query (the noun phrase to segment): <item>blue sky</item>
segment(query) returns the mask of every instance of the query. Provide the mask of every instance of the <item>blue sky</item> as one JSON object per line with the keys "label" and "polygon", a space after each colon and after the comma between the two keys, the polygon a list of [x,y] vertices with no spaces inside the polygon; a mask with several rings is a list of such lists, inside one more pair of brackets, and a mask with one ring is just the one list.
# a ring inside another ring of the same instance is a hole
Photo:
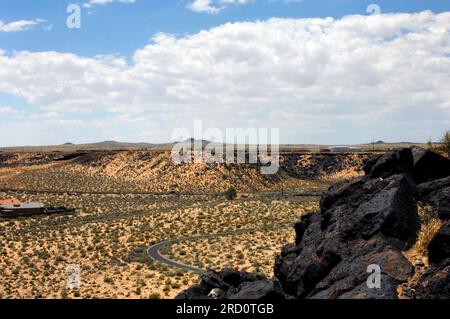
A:
{"label": "blue sky", "polygon": [[[443,0],[330,0],[303,0],[299,1],[267,0],[257,1],[247,4],[230,4],[216,15],[191,11],[187,7],[191,1],[185,0],[138,0],[131,4],[116,2],[104,5],[97,5],[82,11],[82,29],[73,31],[66,27],[66,9],[69,4],[76,3],[81,5],[86,2],[51,0],[1,0],[0,5],[0,20],[5,22],[25,19],[30,20],[39,18],[47,21],[31,32],[13,33],[0,33],[0,41],[2,49],[10,51],[17,50],[44,51],[54,50],[90,56],[92,55],[116,53],[130,57],[136,49],[146,45],[155,33],[162,32],[180,35],[190,34],[229,22],[264,20],[274,17],[287,18],[333,17],[337,18],[354,14],[366,14],[367,7],[374,3],[380,6],[382,13],[401,12],[417,12],[428,10],[438,13],[450,10],[450,2]],[[41,27],[53,25],[52,32],[46,32]]]}
{"label": "blue sky", "polygon": [[[0,115],[7,123],[0,124],[0,145],[33,144],[53,144],[68,142],[92,142],[104,139],[131,141],[163,142],[169,140],[172,131],[183,123],[191,128],[193,119],[203,119],[207,125],[222,128],[233,126],[280,127],[282,143],[350,144],[380,139],[393,141],[438,139],[443,130],[450,128],[447,84],[437,82],[447,80],[446,70],[450,55],[447,42],[450,34],[445,13],[450,12],[450,1],[438,0],[374,0],[370,1],[350,0],[276,0],[232,1],[182,0],[176,1],[114,0],[72,1],[50,0],[1,0],[0,6],[0,65],[0,102]],[[81,5],[81,29],[68,29],[66,7],[74,3]],[[417,65],[406,78],[413,82],[392,92],[392,87],[401,82],[409,62]],[[297,34],[316,26],[323,33],[304,37],[305,48],[298,43]],[[374,3],[381,9],[380,27],[373,27],[374,18],[366,9]],[[409,55],[416,47],[423,51],[433,34],[437,37],[426,54]],[[349,53],[357,55],[361,50],[373,65],[366,69],[363,55],[360,61],[348,57]],[[427,83],[413,77],[423,73],[425,66],[429,77],[437,80]],[[209,87],[199,79],[211,70]],[[18,127],[14,138],[6,138],[4,132]],[[350,31],[358,44],[353,46],[345,39]],[[402,30],[422,36],[420,40],[408,38]],[[257,77],[259,73],[273,80],[274,85]],[[389,68],[389,77],[377,73],[382,68]],[[390,60],[388,50],[397,50],[394,59]],[[334,42],[338,43],[336,52],[321,52],[335,47]],[[416,110],[415,115],[406,113],[405,107]],[[264,85],[278,88],[272,94]],[[306,18],[320,18],[315,22],[307,22]],[[433,64],[438,58],[441,72]],[[381,92],[374,97],[370,96],[376,89]],[[223,119],[229,113],[235,115],[230,119]],[[362,85],[359,91],[352,91],[355,86]],[[270,36],[281,37],[277,43]],[[21,133],[25,127],[30,127],[27,133]],[[434,34],[441,28],[445,33]],[[382,61],[380,54],[387,55]]]}

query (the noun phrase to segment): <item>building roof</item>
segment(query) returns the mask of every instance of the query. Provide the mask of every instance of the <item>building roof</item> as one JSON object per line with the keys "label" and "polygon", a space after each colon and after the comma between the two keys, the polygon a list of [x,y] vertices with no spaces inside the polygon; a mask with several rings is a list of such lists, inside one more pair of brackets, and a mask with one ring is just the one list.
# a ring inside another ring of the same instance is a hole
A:
{"label": "building roof", "polygon": [[31,202],[27,203],[21,204],[3,205],[0,205],[0,208],[2,208],[5,210],[9,210],[28,209],[34,209],[43,208],[46,206],[42,203],[38,202]]}
{"label": "building roof", "polygon": [[15,199],[7,199],[5,200],[0,200],[0,205],[20,205],[22,204],[19,200]]}

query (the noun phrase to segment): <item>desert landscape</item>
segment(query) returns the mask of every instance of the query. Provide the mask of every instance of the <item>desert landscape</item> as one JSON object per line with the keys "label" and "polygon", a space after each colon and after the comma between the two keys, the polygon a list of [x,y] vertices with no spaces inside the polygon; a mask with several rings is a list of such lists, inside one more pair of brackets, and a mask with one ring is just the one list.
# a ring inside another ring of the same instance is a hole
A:
{"label": "desert landscape", "polygon": [[[298,241],[298,221],[320,210],[328,187],[340,182],[362,177],[373,159],[383,158],[399,151],[366,153],[325,153],[283,152],[280,156],[280,171],[275,175],[261,175],[257,164],[174,164],[170,158],[170,151],[141,150],[113,151],[98,150],[79,153],[31,152],[0,152],[0,199],[15,199],[21,202],[41,202],[48,206],[75,208],[75,213],[0,219],[1,257],[0,269],[3,275],[0,284],[0,298],[133,298],[172,299],[190,287],[203,282],[206,271],[219,271],[226,269],[268,278],[274,277],[274,262],[286,243]],[[432,205],[425,202],[419,205],[421,225],[418,241],[403,254],[414,264],[422,266],[414,277],[398,285],[398,297],[411,298],[411,284],[428,267],[427,246],[443,224]],[[80,269],[80,286],[75,289],[67,289],[67,265],[77,265]]]}
{"label": "desert landscape", "polygon": [[[159,249],[161,255],[177,262],[201,269],[220,269],[224,266],[271,276],[273,259],[285,241],[292,241],[294,234],[292,227],[302,215],[317,210],[320,195],[333,181],[362,174],[362,162],[368,154],[316,154],[290,153],[282,156],[282,169],[274,176],[261,175],[256,165],[234,164],[172,164],[169,151],[92,151],[67,161],[59,161],[53,152],[1,152],[0,157],[0,199],[16,199],[22,202],[41,202],[51,206],[75,207],[75,214],[22,217],[15,219],[0,219],[2,280],[0,284],[0,298],[173,298],[184,289],[199,281],[199,273],[169,266],[148,256],[147,248],[154,244],[173,239],[181,239]],[[80,265],[82,286],[72,291],[66,288],[66,265]],[[237,189],[237,198],[230,200],[223,194],[230,186]]]}
{"label": "desert landscape", "polygon": [[[36,306],[52,300],[52,314],[56,303],[73,304],[75,310],[90,313],[80,302],[100,305],[106,300],[138,300],[144,310],[182,317],[272,316],[290,317],[282,312],[303,313],[309,299],[327,300],[323,306],[311,303],[313,313],[333,309],[334,299],[386,299],[396,305],[413,304],[412,313],[422,306],[415,299],[450,299],[450,1],[430,0],[387,1],[227,0],[101,0],[55,1],[0,0],[0,300],[21,306],[16,300],[40,299]],[[383,317],[383,307],[363,305],[361,311],[350,311],[360,316],[374,309]],[[115,304],[127,317],[136,307]]]}

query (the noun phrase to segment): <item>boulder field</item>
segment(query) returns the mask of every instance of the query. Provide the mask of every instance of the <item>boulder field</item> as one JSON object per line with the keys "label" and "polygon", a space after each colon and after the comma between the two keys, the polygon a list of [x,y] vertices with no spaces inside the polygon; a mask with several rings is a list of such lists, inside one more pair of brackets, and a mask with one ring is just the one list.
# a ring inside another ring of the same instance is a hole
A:
{"label": "boulder field", "polygon": [[[298,299],[397,299],[399,285],[408,281],[414,274],[415,269],[403,253],[415,244],[420,229],[417,202],[421,201],[433,206],[444,223],[428,246],[430,267],[420,276],[414,288],[414,298],[450,298],[450,160],[432,151],[416,148],[398,150],[365,159],[363,166],[365,176],[332,185],[321,198],[320,211],[303,217],[295,226],[296,242],[285,246],[275,260],[274,273],[275,277],[271,279],[227,269],[221,272],[207,271],[199,284],[181,293],[177,299],[250,299],[271,300],[279,298]],[[368,283],[375,270],[378,270],[378,285],[372,286]]]}

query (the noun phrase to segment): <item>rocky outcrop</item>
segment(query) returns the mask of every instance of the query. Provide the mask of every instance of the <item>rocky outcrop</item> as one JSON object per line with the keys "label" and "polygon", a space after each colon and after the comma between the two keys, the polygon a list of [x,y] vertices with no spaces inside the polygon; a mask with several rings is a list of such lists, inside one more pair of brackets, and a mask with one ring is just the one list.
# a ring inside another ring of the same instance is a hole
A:
{"label": "rocky outcrop", "polygon": [[365,171],[369,171],[365,175],[375,178],[380,177],[384,178],[395,174],[399,174],[409,172],[413,166],[414,162],[413,154],[410,149],[403,149],[397,151],[389,152],[384,155],[376,161],[372,162],[373,166],[369,168],[367,164]]}
{"label": "rocky outcrop", "polygon": [[428,246],[428,254],[429,262],[433,264],[438,264],[446,259],[450,258],[450,220],[443,225],[430,242]]}
{"label": "rocky outcrop", "polygon": [[[381,156],[374,156],[364,161],[363,166],[366,175],[352,180],[335,184],[321,197],[320,212],[306,215],[295,225],[296,242],[285,246],[275,260],[274,274],[279,283],[248,274],[227,270],[221,273],[208,272],[202,279],[200,284],[182,293],[179,298],[206,298],[212,294],[221,298],[258,299],[283,297],[302,299],[333,299],[364,298],[389,299],[398,298],[397,289],[400,284],[408,282],[414,273],[414,267],[402,253],[415,243],[420,226],[416,200],[426,201],[438,208],[448,205],[450,166],[448,159],[426,150],[414,148],[393,151]],[[435,264],[420,279],[417,285],[418,298],[433,296],[449,298],[450,265],[449,246],[449,224],[447,223],[430,243],[430,261]]]}
{"label": "rocky outcrop", "polygon": [[[395,295],[398,283],[407,280],[413,271],[413,267],[400,252],[410,246],[414,240],[418,229],[418,220],[415,202],[413,197],[414,183],[407,175],[394,175],[384,180],[364,178],[332,187],[321,200],[321,212],[304,218],[295,229],[303,232],[297,234],[297,246],[286,246],[281,255],[276,258],[275,273],[285,293],[297,298],[344,298],[355,296],[370,298],[391,297]],[[370,265],[379,265],[384,275],[382,280],[390,285],[384,285],[384,291],[366,289],[366,283],[369,276],[367,270]],[[307,224],[307,230],[303,231]]]}
{"label": "rocky outcrop", "polygon": [[422,275],[418,283],[414,287],[416,299],[450,299],[450,258],[449,258],[436,265],[429,267]]}
{"label": "rocky outcrop", "polygon": [[413,164],[412,174],[415,180],[418,184],[450,176],[450,159],[449,159],[429,150],[417,147],[412,148],[413,158],[414,163]]}
{"label": "rocky outcrop", "polygon": [[[290,296],[301,299],[306,298],[316,299],[331,298],[397,298],[397,285],[409,280],[414,272],[414,268],[401,252],[415,244],[419,226],[416,199],[425,200],[437,207],[441,203],[448,201],[449,194],[446,190],[449,164],[448,159],[426,150],[414,148],[389,152],[385,155],[368,158],[363,164],[365,176],[333,185],[322,197],[320,205],[320,212],[306,216],[295,226],[296,234],[296,244],[287,245],[276,259],[274,272],[284,292]],[[379,289],[370,287],[367,281],[373,266],[379,267],[381,284]],[[441,253],[446,251],[448,240],[443,230],[442,235],[435,238],[434,248]],[[444,254],[435,260],[442,260]]]}
{"label": "rocky outcrop", "polygon": [[264,301],[265,300],[271,300],[284,299],[284,295],[281,290],[281,288],[277,282],[268,280],[264,276],[251,274],[230,269],[225,269],[221,272],[209,271],[202,275],[200,284],[199,284],[184,291],[177,296],[176,299],[248,299]]}
{"label": "rocky outcrop", "polygon": [[365,153],[343,154],[330,153],[330,154],[323,153],[313,154],[293,152],[289,154],[282,154],[280,157],[280,167],[291,177],[302,179],[311,179],[322,178],[333,174],[337,174],[341,172],[354,172],[354,176],[358,175],[364,167],[363,162],[367,160],[370,156]]}
{"label": "rocky outcrop", "polygon": [[420,200],[429,204],[435,207],[438,215],[440,219],[445,220],[450,220],[450,176],[444,178],[425,183],[418,185],[417,196]]}

